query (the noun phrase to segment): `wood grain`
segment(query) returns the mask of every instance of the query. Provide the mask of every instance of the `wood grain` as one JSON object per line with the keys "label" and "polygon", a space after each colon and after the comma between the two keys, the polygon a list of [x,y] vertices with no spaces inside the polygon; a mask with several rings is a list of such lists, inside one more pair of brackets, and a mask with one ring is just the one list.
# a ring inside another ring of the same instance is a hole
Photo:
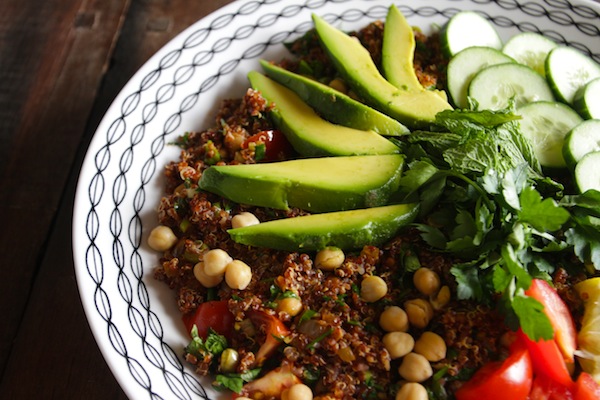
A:
{"label": "wood grain", "polygon": [[0,314],[4,318],[0,327],[0,399],[54,398],[61,399],[126,399],[125,394],[111,373],[94,340],[84,315],[76,285],[71,246],[71,220],[77,175],[89,142],[102,116],[123,85],[148,58],[174,36],[200,18],[224,5],[230,1],[91,0],[51,0],[44,2],[33,0],[7,0],[0,3],[0,118],[2,129],[0,139],[0,216],[4,224],[0,232],[0,247],[4,275],[0,282]]}

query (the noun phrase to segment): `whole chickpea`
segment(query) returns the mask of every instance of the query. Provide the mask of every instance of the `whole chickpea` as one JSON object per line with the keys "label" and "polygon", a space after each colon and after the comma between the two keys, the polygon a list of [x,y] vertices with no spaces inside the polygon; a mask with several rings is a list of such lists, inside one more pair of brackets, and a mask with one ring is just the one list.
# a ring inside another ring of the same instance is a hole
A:
{"label": "whole chickpea", "polygon": [[409,353],[413,350],[415,343],[414,338],[409,334],[405,332],[390,332],[383,336],[382,341],[386,349],[389,353],[391,358],[394,359],[402,357]]}
{"label": "whole chickpea", "polygon": [[249,212],[242,212],[232,217],[232,228],[239,228],[259,224],[260,222],[257,217],[253,214]]}
{"label": "whole chickpea", "polygon": [[407,314],[408,318],[410,324],[418,328],[422,329],[426,327],[429,323],[433,315],[433,309],[430,303],[423,299],[412,299],[414,300],[409,300],[404,303],[404,308]]}
{"label": "whole chickpea", "polygon": [[396,395],[395,400],[428,400],[428,395],[427,391],[423,385],[419,383],[415,382],[409,382],[402,385],[400,389]]}
{"label": "whole chickpea", "polygon": [[315,259],[315,264],[317,268],[330,271],[335,269],[341,266],[344,261],[345,257],[344,252],[339,248],[330,246],[321,250],[316,254]]}
{"label": "whole chickpea", "polygon": [[361,283],[360,295],[363,300],[367,302],[374,302],[381,299],[386,295],[388,290],[386,282],[380,277],[372,275],[364,277]]}
{"label": "whole chickpea", "polygon": [[293,385],[287,389],[282,392],[281,399],[284,400],[313,400],[313,395],[312,390],[307,385],[300,383]]}
{"label": "whole chickpea", "polygon": [[433,362],[439,361],[446,357],[447,348],[444,339],[436,333],[429,331],[425,331],[421,336],[415,343],[414,352],[423,355],[428,361]]}
{"label": "whole chickpea", "polygon": [[279,312],[284,312],[288,314],[293,317],[299,314],[302,310],[302,302],[299,298],[295,297],[285,297],[277,300],[277,306],[276,310]]}
{"label": "whole chickpea", "polygon": [[429,268],[421,267],[414,273],[413,278],[413,282],[416,288],[423,294],[427,295],[427,296],[435,294],[440,289],[441,283],[440,279],[437,273]]}
{"label": "whole chickpea", "polygon": [[160,225],[152,229],[147,240],[148,245],[155,251],[165,251],[169,249],[174,246],[178,239],[170,227]]}
{"label": "whole chickpea", "polygon": [[411,352],[404,357],[398,371],[401,377],[410,382],[422,382],[432,376],[433,372],[429,361],[423,356],[417,353]]}
{"label": "whole chickpea", "polygon": [[397,306],[390,306],[385,309],[381,314],[379,320],[379,324],[382,329],[387,332],[392,332],[399,331],[404,332],[408,331],[409,326],[408,317],[405,311],[401,307]]}
{"label": "whole chickpea", "polygon": [[228,264],[227,264],[225,272],[225,280],[228,286],[233,289],[244,290],[249,284],[252,278],[252,270],[247,264],[240,260],[234,260]]}
{"label": "whole chickpea", "polygon": [[233,259],[228,253],[221,249],[213,249],[206,252],[203,256],[204,267],[204,271],[207,275],[212,276],[221,276],[225,273],[226,267]]}
{"label": "whole chickpea", "polygon": [[223,275],[215,276],[211,276],[206,274],[204,270],[205,266],[204,267],[204,262],[198,262],[194,267],[193,272],[195,277],[203,286],[207,288],[211,288],[216,286],[220,284],[223,280]]}

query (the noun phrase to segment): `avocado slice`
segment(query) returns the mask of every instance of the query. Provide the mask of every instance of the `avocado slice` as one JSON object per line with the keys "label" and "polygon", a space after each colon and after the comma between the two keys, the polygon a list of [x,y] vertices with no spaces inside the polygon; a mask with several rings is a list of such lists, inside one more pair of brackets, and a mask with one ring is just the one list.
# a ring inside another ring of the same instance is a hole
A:
{"label": "avocado slice", "polygon": [[418,204],[399,204],[371,208],[318,214],[275,220],[245,227],[227,230],[231,238],[238,243],[259,247],[265,247],[288,251],[314,251],[322,249],[328,246],[335,246],[345,250],[357,249],[367,245],[380,245],[391,238],[403,227],[411,223],[417,214]]}
{"label": "avocado slice", "polygon": [[312,158],[270,163],[212,166],[204,171],[199,182],[200,189],[218,194],[235,202],[239,203],[285,210],[292,206],[313,212],[327,212],[385,205],[391,194],[397,190],[405,158],[400,154],[388,155],[351,156]]}
{"label": "avocado slice", "polygon": [[253,88],[258,91],[270,102],[275,104],[270,114],[277,128],[282,131],[297,152],[306,157],[363,155],[368,154],[391,154],[399,152],[399,148],[390,141],[371,130],[365,131],[334,124],[322,118],[294,92],[257,71],[252,71],[247,75]]}
{"label": "avocado slice", "polygon": [[418,79],[413,66],[415,46],[416,46],[414,33],[404,16],[393,3],[388,10],[385,22],[383,35],[381,67],[385,78],[392,84],[398,88],[406,90],[424,90]]}
{"label": "avocado slice", "polygon": [[382,76],[367,50],[356,40],[345,33],[328,24],[325,20],[313,14],[313,19],[317,33],[324,48],[329,55],[337,70],[357,94],[369,105],[398,120],[409,128],[426,128],[433,123],[438,112],[452,108],[449,103],[433,91],[404,88],[398,88],[389,82]]}
{"label": "avocado slice", "polygon": [[319,114],[329,121],[338,124],[361,130],[372,130],[383,136],[398,136],[410,133],[409,129],[396,120],[356,100],[345,94],[315,80],[277,66],[265,60],[260,60],[261,65],[269,77],[293,91],[305,102],[314,109],[318,110]]}

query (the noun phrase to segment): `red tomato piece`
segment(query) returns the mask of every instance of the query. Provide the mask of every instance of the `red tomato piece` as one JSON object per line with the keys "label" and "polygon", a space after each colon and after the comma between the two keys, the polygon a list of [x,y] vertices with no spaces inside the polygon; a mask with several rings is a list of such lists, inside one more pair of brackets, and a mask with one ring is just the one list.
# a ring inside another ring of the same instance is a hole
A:
{"label": "red tomato piece", "polygon": [[508,358],[503,361],[489,363],[476,372],[474,376],[461,387],[455,394],[457,400],[504,400],[508,399],[515,400],[527,399],[531,389],[533,377],[533,371],[531,359],[528,351],[526,345],[514,345]]}
{"label": "red tomato piece", "polygon": [[573,400],[573,394],[570,388],[563,386],[545,375],[541,374],[534,378],[529,400]]}
{"label": "red tomato piece", "polygon": [[210,328],[229,339],[234,329],[234,315],[229,311],[228,302],[224,300],[220,301],[215,300],[203,303],[197,308],[195,312],[182,316],[188,334],[191,332],[193,325],[196,325],[199,337],[206,339]]}
{"label": "red tomato piece", "polygon": [[287,159],[293,152],[293,148],[283,133],[278,130],[266,130],[258,133],[247,138],[241,148],[248,148],[249,143],[263,143],[265,146],[264,158],[258,161],[273,161]]}
{"label": "red tomato piece", "polygon": [[545,312],[551,323],[554,330],[554,337],[559,348],[566,362],[570,364],[574,362],[574,352],[577,347],[576,339],[577,335],[574,323],[572,317],[568,308],[555,289],[550,286],[546,281],[539,279],[533,279],[531,287],[524,293],[540,302],[544,307]]}
{"label": "red tomato piece", "polygon": [[534,373],[543,375],[563,386],[567,387],[571,387],[573,382],[562,354],[555,340],[541,340],[536,342],[532,340],[519,328],[517,335],[526,345],[529,351],[531,357]]}
{"label": "red tomato piece", "polygon": [[600,386],[593,378],[590,374],[584,372],[581,373],[576,382],[574,392],[574,400],[595,400],[600,399]]}

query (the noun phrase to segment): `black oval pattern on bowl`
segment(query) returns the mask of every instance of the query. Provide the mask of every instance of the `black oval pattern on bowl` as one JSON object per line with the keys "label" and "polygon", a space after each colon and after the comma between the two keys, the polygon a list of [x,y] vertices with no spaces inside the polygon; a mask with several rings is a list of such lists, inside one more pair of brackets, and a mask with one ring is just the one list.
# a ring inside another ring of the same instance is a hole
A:
{"label": "black oval pattern on bowl", "polygon": [[[249,45],[242,53],[220,65],[215,75],[202,76],[202,67],[212,62],[215,56],[228,50],[233,44],[249,39],[258,30],[267,29],[282,18],[291,18],[307,10],[318,13],[332,3],[348,3],[348,7],[338,7],[339,14],[323,13],[329,21],[359,21],[385,18],[388,3],[375,0],[308,0],[300,6],[285,0],[234,2],[223,11],[205,18],[198,29],[191,32],[181,41],[181,45],[149,63],[154,64],[146,75],[137,79],[140,84],[120,102],[112,106],[120,115],[110,122],[105,132],[97,131],[95,135],[104,137],[104,143],[86,155],[92,159],[95,171],[87,176],[86,192],[78,191],[77,196],[85,199],[86,211],[85,231],[87,236],[85,259],[76,261],[77,268],[86,272],[78,274],[78,279],[91,279],[95,288],[94,293],[82,293],[83,297],[92,296],[96,312],[105,323],[105,330],[94,334],[107,336],[116,355],[120,356],[131,376],[127,379],[140,385],[136,390],[153,399],[175,399],[209,398],[208,394],[194,374],[184,367],[178,353],[165,341],[162,323],[153,311],[149,292],[143,280],[145,271],[140,254],[142,231],[141,213],[146,204],[146,188],[156,176],[156,159],[164,149],[169,137],[178,136],[182,115],[195,108],[204,94],[233,74],[242,61],[260,57],[269,47],[278,46],[312,27],[310,20],[291,27],[289,31],[276,33],[265,42]],[[447,0],[445,8],[439,9],[416,1],[410,6],[398,5],[405,16],[438,17],[445,21],[461,9],[475,9],[499,27],[542,33],[558,42],[578,48],[600,62],[600,54],[577,41],[570,41],[560,33],[561,28],[574,28],[586,38],[600,38],[600,14],[590,4],[560,0],[530,1],[502,0]],[[158,116],[162,106],[172,100],[178,90],[195,80],[200,82],[196,90],[184,98],[177,111],[165,119],[162,132],[151,142],[149,158],[143,160],[135,160],[135,149],[148,133],[145,127]],[[121,328],[115,323],[112,306],[126,307],[129,322],[136,337],[123,337]],[[210,48],[204,46],[208,39],[218,36],[241,18],[257,14],[256,23],[237,27],[233,35],[216,40]],[[112,254],[101,254],[97,240],[101,229],[109,230],[112,240]],[[109,270],[117,272],[118,294],[105,291],[105,273]],[[110,196],[114,207],[107,221],[96,211],[101,201]],[[157,393],[151,378],[158,372],[170,390],[166,393]],[[144,163],[138,182],[133,185],[128,175],[133,163]],[[128,342],[143,346],[144,359],[137,359],[128,353]],[[512,20],[502,10],[518,10],[527,16],[526,20]],[[112,182],[105,175],[107,167],[118,164],[119,172]],[[122,154],[113,152],[113,145],[123,141],[129,142]],[[170,83],[157,86],[161,76],[170,73],[173,78]],[[193,54],[192,63],[177,65],[184,54]],[[133,216],[124,222],[122,207],[133,210]],[[151,90],[155,91],[154,98],[142,105],[142,99]],[[555,29],[540,29],[532,20],[540,21]],[[132,126],[129,116],[141,115],[141,120]],[[126,194],[134,192],[133,200],[127,203]],[[133,248],[129,255],[125,249],[129,245]]]}

